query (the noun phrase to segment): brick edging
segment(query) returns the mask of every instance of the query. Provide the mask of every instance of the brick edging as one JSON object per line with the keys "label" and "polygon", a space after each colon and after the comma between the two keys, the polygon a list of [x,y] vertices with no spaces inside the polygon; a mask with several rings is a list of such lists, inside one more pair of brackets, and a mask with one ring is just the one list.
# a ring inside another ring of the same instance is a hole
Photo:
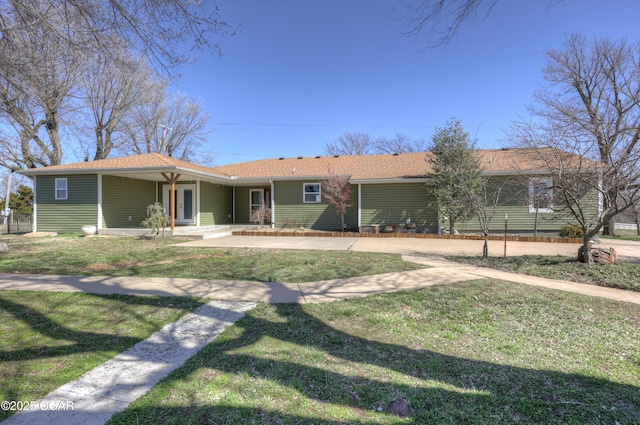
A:
{"label": "brick edging", "polygon": [[[423,233],[368,233],[346,232],[304,232],[284,231],[272,232],[268,231],[238,230],[231,233],[235,236],[274,236],[317,237],[357,237],[390,238],[407,238],[430,239],[449,239],[472,240],[483,240],[483,235],[443,235]],[[567,243],[573,243],[582,244],[583,240],[578,238],[540,237],[512,235],[507,237],[507,241],[540,242]],[[490,235],[488,239],[494,241],[503,241],[505,236]]]}

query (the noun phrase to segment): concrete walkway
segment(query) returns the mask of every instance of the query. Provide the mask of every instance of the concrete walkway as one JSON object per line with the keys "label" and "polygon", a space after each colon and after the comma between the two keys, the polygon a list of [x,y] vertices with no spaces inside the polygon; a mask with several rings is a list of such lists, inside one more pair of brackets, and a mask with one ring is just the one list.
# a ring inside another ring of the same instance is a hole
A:
{"label": "concrete walkway", "polygon": [[[443,260],[442,255],[469,255],[481,252],[482,241],[397,238],[264,237],[242,236],[221,237],[178,244],[184,247],[243,247],[281,249],[316,249],[398,253],[408,261],[418,262],[432,267],[421,270],[361,277],[294,284],[270,282],[169,278],[60,276],[0,274],[0,290],[44,290],[70,292],[86,292],[102,294],[158,295],[193,296],[228,301],[258,301],[270,303],[284,303],[325,302],[392,291],[419,289],[438,284],[446,284],[485,277],[563,290],[640,304],[640,293],[563,281],[554,280],[464,265]],[[538,254],[553,255],[575,255],[579,245],[558,243],[507,242],[508,255]],[[603,246],[614,246],[623,260],[640,262],[640,243],[624,241],[604,241]],[[502,253],[504,242],[492,241],[489,247],[491,253]]]}
{"label": "concrete walkway", "polygon": [[168,324],[145,340],[88,372],[79,379],[62,386],[45,397],[32,403],[29,410],[24,410],[3,421],[2,425],[22,425],[37,424],[60,425],[94,425],[103,424],[109,420],[113,414],[124,410],[131,403],[143,395],[163,378],[212,341],[225,329],[254,307],[255,303],[224,302],[213,301],[200,307],[193,312],[184,316],[175,323]]}

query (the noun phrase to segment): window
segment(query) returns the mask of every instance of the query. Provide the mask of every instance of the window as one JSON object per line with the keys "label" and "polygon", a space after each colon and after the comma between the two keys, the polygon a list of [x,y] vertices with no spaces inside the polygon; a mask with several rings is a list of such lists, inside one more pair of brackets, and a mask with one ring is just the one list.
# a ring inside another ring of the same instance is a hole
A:
{"label": "window", "polygon": [[553,180],[550,178],[532,178],[529,182],[529,213],[542,212],[553,212]]}
{"label": "window", "polygon": [[303,203],[321,203],[320,183],[303,183]]}
{"label": "window", "polygon": [[58,200],[66,200],[68,197],[67,178],[56,178],[55,181],[55,199]]}

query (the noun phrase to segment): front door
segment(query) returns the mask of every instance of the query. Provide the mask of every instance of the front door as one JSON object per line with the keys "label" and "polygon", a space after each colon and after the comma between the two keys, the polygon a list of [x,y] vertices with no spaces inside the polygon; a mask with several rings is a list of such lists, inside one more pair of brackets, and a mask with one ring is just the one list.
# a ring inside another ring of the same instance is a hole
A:
{"label": "front door", "polygon": [[[258,189],[250,189],[250,217],[253,217],[254,211],[262,209],[263,203],[265,208],[270,209],[271,207],[271,192],[270,188],[262,188]],[[265,222],[270,222],[270,215],[267,215]]]}
{"label": "front door", "polygon": [[[175,221],[178,224],[191,224],[195,223],[195,185],[175,185],[175,201],[174,205]],[[163,208],[168,216],[170,213],[170,197],[171,185],[163,185]]]}

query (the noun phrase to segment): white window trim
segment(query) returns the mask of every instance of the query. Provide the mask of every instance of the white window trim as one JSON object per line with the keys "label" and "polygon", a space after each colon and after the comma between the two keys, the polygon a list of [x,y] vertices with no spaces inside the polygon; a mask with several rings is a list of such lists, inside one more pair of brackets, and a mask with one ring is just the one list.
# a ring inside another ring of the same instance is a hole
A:
{"label": "white window trim", "polygon": [[[320,203],[322,202],[321,193],[321,183],[319,182],[314,182],[310,183],[303,183],[303,203]],[[309,185],[317,185],[318,187],[318,191],[316,192],[307,192],[305,188]],[[306,199],[306,195],[310,195],[311,194],[317,194],[317,200],[311,201],[307,201]]]}
{"label": "white window trim", "polygon": [[[68,179],[66,178],[55,178],[54,186],[55,200],[67,200],[68,198]],[[59,180],[60,182],[64,181],[64,197],[59,196],[58,193],[59,190],[63,190],[58,188],[58,184]]]}
{"label": "white window trim", "polygon": [[[553,179],[550,177],[538,177],[534,178],[529,178],[529,213],[536,213],[536,210],[534,202],[534,182],[547,182],[547,186],[549,191],[552,199],[553,193]],[[553,204],[554,203],[550,202],[549,208],[538,208],[537,211],[539,213],[550,213],[554,212],[553,208]]]}

